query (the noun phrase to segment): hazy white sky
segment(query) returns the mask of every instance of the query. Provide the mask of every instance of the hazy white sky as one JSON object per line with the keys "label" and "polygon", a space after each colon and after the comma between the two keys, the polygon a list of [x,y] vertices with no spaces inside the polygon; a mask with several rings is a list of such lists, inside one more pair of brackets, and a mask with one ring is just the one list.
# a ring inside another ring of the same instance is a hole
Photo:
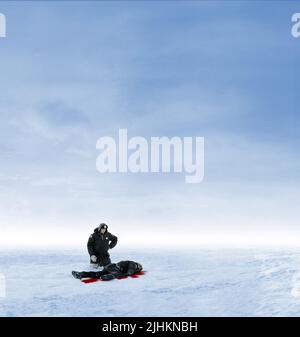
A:
{"label": "hazy white sky", "polygon": [[[299,121],[296,77],[299,78],[300,41],[291,37],[291,15],[298,10],[295,3],[265,2],[198,2],[118,2],[114,3],[78,2],[1,2],[0,11],[7,17],[7,38],[0,40],[0,245],[42,245],[59,244],[84,246],[89,235],[99,222],[107,222],[110,230],[120,238],[120,245],[137,244],[183,245],[192,246],[206,243],[241,244],[248,242],[270,243],[289,242],[294,244],[300,242],[299,217]],[[184,184],[184,174],[99,174],[96,170],[96,140],[102,136],[117,136],[119,128],[127,128],[130,136],[194,136],[205,137],[205,176],[202,184]]]}

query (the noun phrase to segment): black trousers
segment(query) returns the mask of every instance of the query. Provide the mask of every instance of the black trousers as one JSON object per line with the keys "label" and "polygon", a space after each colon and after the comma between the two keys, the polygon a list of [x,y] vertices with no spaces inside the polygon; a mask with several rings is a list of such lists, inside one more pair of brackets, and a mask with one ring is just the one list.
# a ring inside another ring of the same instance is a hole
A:
{"label": "black trousers", "polygon": [[102,278],[100,277],[109,273],[105,270],[102,271],[96,272],[91,272],[93,271],[89,272],[81,272],[81,277],[84,278]]}
{"label": "black trousers", "polygon": [[[96,255],[97,259],[96,264],[98,264],[100,266],[105,266],[111,263],[111,261],[109,253],[107,252],[108,253]],[[89,261],[92,263],[93,263],[95,262]]]}

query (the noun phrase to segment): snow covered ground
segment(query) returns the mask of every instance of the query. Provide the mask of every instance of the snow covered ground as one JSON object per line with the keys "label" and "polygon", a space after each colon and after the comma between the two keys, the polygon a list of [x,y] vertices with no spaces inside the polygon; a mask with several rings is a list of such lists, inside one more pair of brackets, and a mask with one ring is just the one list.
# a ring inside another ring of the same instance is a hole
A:
{"label": "snow covered ground", "polygon": [[225,249],[188,251],[154,250],[124,250],[116,249],[111,252],[113,260],[132,259],[142,263],[147,273],[139,278],[85,284],[72,278],[70,270],[89,270],[86,252],[76,251],[0,251],[0,316],[300,316],[300,250],[231,250]]}

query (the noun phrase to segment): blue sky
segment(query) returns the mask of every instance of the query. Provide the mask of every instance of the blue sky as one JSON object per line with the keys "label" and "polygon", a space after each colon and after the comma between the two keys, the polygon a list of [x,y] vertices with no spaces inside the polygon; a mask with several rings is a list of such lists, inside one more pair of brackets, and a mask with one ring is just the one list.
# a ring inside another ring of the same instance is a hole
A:
{"label": "blue sky", "polygon": [[[291,15],[300,11],[300,4],[292,1],[226,1],[84,2],[4,2],[0,3],[0,11],[7,17],[7,38],[0,40],[0,220],[2,243],[82,243],[96,224],[105,220],[121,238],[120,243],[145,242],[145,236],[151,244],[163,242],[167,236],[170,243],[232,242],[242,244],[248,240],[297,240],[299,212],[299,113],[297,92],[299,73],[300,40],[291,36]],[[128,128],[129,136],[205,136],[205,177],[203,183],[194,186],[185,184],[183,176],[159,174],[122,174],[100,175],[94,166],[98,153],[95,148],[98,137],[107,135],[116,136],[119,128]],[[186,240],[180,239],[184,227]]]}

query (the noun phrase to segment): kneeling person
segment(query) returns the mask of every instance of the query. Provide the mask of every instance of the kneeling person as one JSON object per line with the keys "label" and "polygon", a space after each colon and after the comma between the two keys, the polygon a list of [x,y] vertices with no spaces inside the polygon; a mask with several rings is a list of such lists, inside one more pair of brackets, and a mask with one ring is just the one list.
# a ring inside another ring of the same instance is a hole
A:
{"label": "kneeling person", "polygon": [[105,266],[111,263],[110,254],[109,256],[108,250],[113,248],[116,246],[118,239],[117,237],[108,232],[108,226],[102,222],[98,227],[94,229],[94,233],[90,236],[87,244],[88,252],[90,256],[90,263],[93,265]]}

